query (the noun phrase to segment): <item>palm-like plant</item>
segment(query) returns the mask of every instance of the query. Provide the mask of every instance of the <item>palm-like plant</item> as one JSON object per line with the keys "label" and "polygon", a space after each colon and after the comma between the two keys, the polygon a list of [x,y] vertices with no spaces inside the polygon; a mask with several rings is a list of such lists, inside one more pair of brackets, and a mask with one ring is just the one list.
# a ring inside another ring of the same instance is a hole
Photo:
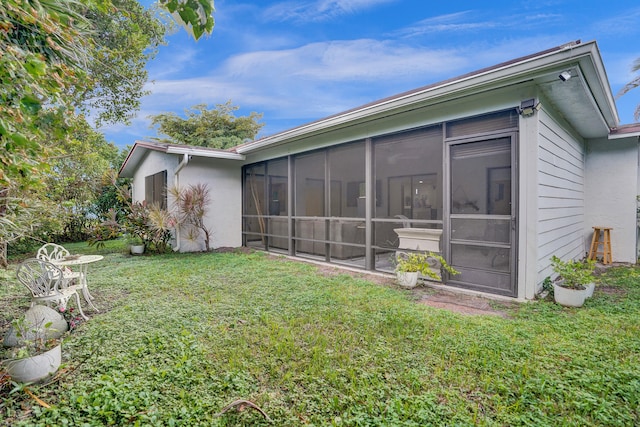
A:
{"label": "palm-like plant", "polygon": [[199,183],[190,185],[183,189],[177,188],[169,189],[174,199],[174,213],[176,221],[176,226],[185,229],[189,238],[195,240],[200,234],[204,234],[204,240],[206,251],[210,251],[211,230],[206,226],[205,221],[208,212],[211,199],[209,189],[206,184]]}
{"label": "palm-like plant", "polygon": [[[631,90],[640,86],[640,74],[632,80],[623,87],[618,93],[617,98],[627,93]],[[640,72],[640,57],[633,63],[632,69],[633,73]],[[634,112],[634,116],[635,120],[640,120],[640,105],[638,105]]]}

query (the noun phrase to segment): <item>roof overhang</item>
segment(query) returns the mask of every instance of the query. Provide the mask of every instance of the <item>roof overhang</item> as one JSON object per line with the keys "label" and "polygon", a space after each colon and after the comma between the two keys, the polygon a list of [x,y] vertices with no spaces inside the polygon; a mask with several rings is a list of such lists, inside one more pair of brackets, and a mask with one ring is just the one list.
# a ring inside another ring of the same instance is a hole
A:
{"label": "roof overhang", "polygon": [[611,139],[640,138],[640,123],[633,123],[635,124],[624,125],[612,130],[608,137]]}
{"label": "roof overhang", "polygon": [[[618,127],[619,119],[600,53],[595,42],[581,43],[577,41],[448,80],[377,101],[267,137],[238,146],[235,151],[241,154],[247,154],[290,142],[365,122],[384,116],[461,98],[474,94],[533,81],[540,89],[546,100],[552,103],[562,116],[585,138],[607,137],[611,129]],[[572,72],[572,78],[564,81],[558,77],[564,71]]]}
{"label": "roof overhang", "polygon": [[236,160],[241,161],[245,159],[245,155],[230,151],[208,148],[183,145],[144,141],[135,141],[134,146],[132,147],[119,172],[120,177],[130,178],[149,151],[156,151],[171,154],[194,157],[221,159]]}

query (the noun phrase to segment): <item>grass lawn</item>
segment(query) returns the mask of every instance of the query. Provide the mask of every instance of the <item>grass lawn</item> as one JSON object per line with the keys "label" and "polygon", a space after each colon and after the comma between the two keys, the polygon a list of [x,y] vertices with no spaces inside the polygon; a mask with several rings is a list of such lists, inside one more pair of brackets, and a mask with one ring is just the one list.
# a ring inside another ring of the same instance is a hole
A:
{"label": "grass lawn", "polygon": [[[410,292],[344,273],[328,274],[314,266],[261,254],[210,253],[131,257],[115,246],[104,250],[105,260],[89,266],[89,287],[101,312],[85,311],[92,317],[63,342],[63,373],[51,384],[29,387],[29,391],[52,407],[45,409],[19,387],[0,382],[0,422],[9,425],[95,426],[110,425],[174,426],[300,425],[371,426],[485,425],[490,426],[581,426],[590,425],[631,426],[640,425],[640,269],[629,267],[613,268],[601,277],[594,296],[582,309],[566,309],[544,300],[510,309],[508,318],[493,316],[467,316],[416,303]],[[0,270],[1,332],[5,332],[11,319],[29,306],[26,290],[15,282],[15,264],[7,271]],[[219,415],[226,404],[242,398],[257,404],[273,420],[270,424],[257,410],[235,408]],[[96,253],[84,245],[67,245],[72,252]]]}

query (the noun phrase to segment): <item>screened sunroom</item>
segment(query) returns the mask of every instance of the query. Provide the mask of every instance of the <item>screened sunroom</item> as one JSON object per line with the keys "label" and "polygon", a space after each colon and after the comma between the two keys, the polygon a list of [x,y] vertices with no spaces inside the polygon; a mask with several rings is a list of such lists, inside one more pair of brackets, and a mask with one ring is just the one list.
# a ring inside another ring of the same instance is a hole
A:
{"label": "screened sunroom", "polygon": [[479,288],[507,295],[514,295],[514,235],[511,231],[515,220],[515,179],[512,159],[516,152],[518,115],[514,109],[382,135],[246,165],[243,169],[243,244],[255,248],[370,270],[391,271],[396,251],[428,250],[441,253],[462,274],[444,278],[448,283]]}

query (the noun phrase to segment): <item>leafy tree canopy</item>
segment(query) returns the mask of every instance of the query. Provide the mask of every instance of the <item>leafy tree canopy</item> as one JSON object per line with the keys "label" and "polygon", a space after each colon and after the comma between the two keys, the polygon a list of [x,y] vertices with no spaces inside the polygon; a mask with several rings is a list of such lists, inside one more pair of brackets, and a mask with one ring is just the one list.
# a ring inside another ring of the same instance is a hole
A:
{"label": "leafy tree canopy", "polygon": [[214,109],[207,109],[207,104],[198,104],[184,111],[187,118],[183,118],[172,112],[149,116],[152,120],[152,126],[158,126],[158,133],[166,135],[170,138],[157,138],[161,141],[189,145],[223,149],[229,148],[240,144],[249,139],[253,139],[264,125],[257,122],[263,115],[255,112],[247,116],[235,117],[234,112],[240,107],[232,105],[230,100],[223,104],[217,104]]}
{"label": "leafy tree canopy", "polygon": [[[136,0],[1,0],[0,5],[0,265],[5,264],[7,243],[27,234],[32,235],[35,228],[42,225],[46,213],[53,213],[57,219],[61,218],[58,207],[71,206],[69,212],[76,213],[90,201],[100,169],[107,166],[114,154],[113,148],[90,128],[83,117],[76,117],[78,111],[90,112],[97,122],[127,122],[138,109],[147,75],[145,65],[163,41],[166,27],[158,14],[144,9]],[[159,6],[178,14],[182,23],[188,26],[196,39],[213,29],[213,0],[180,0],[178,5],[173,1],[159,0]]]}
{"label": "leafy tree canopy", "polygon": [[[99,122],[127,122],[139,108],[139,100],[145,93],[143,89],[147,79],[146,62],[153,57],[158,46],[164,42],[165,27],[158,15],[145,9],[135,0],[3,0],[0,4],[0,189],[12,185],[26,186],[37,184],[39,171],[46,170],[47,142],[51,138],[40,126],[44,116],[55,119],[50,121],[46,131],[63,135],[67,127],[63,124],[79,110],[90,113]],[[188,26],[196,39],[213,29],[213,0],[159,0],[159,6],[179,17],[179,21]]]}
{"label": "leafy tree canopy", "polygon": [[214,26],[214,20],[212,15],[215,9],[213,0],[159,0],[160,5],[171,13],[177,21],[185,27],[197,41],[204,33],[210,34]]}
{"label": "leafy tree canopy", "polygon": [[165,43],[164,39],[166,28],[155,12],[145,8],[136,0],[107,0],[111,2],[102,7],[87,8],[83,13],[90,24],[93,34],[89,60],[84,68],[90,79],[85,86],[73,88],[78,102],[84,112],[89,113],[95,118],[97,124],[122,122],[127,124],[139,109],[141,97],[148,93],[143,89],[148,77],[145,66],[155,55],[159,46]]}

